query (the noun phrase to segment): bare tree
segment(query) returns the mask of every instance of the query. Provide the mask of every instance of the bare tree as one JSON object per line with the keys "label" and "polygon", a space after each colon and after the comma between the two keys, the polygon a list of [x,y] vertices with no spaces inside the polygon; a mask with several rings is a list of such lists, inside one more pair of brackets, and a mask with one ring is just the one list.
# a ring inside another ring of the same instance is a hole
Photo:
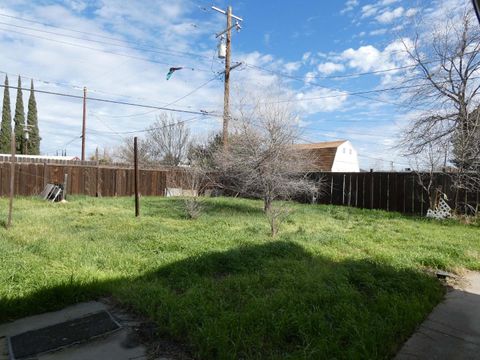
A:
{"label": "bare tree", "polygon": [[416,174],[418,183],[427,195],[429,203],[429,208],[433,210],[437,207],[443,188],[436,186],[435,176],[444,170],[448,151],[448,144],[443,142],[437,141],[438,142],[426,144],[422,152],[414,154],[411,163],[411,167]]}
{"label": "bare tree", "polygon": [[156,121],[149,127],[148,131],[147,140],[149,151],[152,157],[163,165],[176,166],[180,165],[186,158],[189,146],[190,136],[190,132],[189,128],[185,126],[185,123],[171,115],[163,113],[157,117]]}
{"label": "bare tree", "polygon": [[465,3],[465,7],[457,9],[457,13],[448,14],[440,21],[434,18],[419,23],[413,42],[404,40],[405,50],[413,67],[406,75],[406,81],[409,85],[408,104],[425,109],[411,124],[404,134],[403,143],[409,155],[423,153],[439,142],[452,145],[452,162],[458,169],[454,172],[455,185],[459,188],[476,191],[480,188],[478,177],[480,169],[480,125],[478,108],[480,103],[480,28],[469,1]]}
{"label": "bare tree", "polygon": [[216,157],[217,166],[223,177],[222,182],[224,186],[242,195],[264,199],[264,212],[268,215],[272,230],[272,236],[278,231],[278,223],[284,217],[285,211],[279,211],[271,208],[274,200],[288,200],[299,194],[313,193],[317,190],[315,184],[308,179],[307,175],[312,166],[312,158],[305,152],[293,150],[292,144],[298,140],[298,130],[295,122],[296,117],[287,105],[279,103],[258,102],[252,107],[242,107],[238,108],[238,114],[232,123],[234,128],[227,147],[217,152]]}
{"label": "bare tree", "polygon": [[[133,146],[134,142],[133,137],[124,138],[120,145],[114,149],[112,153],[112,157],[113,161],[122,163],[133,164],[134,160],[134,153]],[[138,159],[140,166],[145,167],[150,167],[153,163],[152,157],[149,152],[149,147],[145,139],[139,139],[138,146]]]}

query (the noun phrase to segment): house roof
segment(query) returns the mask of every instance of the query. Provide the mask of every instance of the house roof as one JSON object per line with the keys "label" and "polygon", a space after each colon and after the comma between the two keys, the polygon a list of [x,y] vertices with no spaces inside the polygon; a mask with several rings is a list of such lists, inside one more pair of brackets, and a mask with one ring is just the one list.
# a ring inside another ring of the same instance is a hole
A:
{"label": "house roof", "polygon": [[295,144],[292,146],[296,149],[317,149],[332,148],[336,148],[347,141],[348,140],[340,140],[336,141],[322,142],[317,143],[299,144]]}
{"label": "house roof", "polygon": [[348,140],[341,140],[337,141],[324,142],[308,144],[294,144],[293,148],[297,150],[307,151],[312,156],[313,160],[313,167],[312,171],[331,171],[332,169],[336,153],[339,146]]}

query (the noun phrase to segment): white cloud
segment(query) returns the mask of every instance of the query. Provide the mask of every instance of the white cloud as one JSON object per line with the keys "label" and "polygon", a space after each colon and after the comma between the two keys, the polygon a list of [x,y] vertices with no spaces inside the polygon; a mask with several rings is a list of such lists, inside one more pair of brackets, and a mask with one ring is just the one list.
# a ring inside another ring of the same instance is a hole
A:
{"label": "white cloud", "polygon": [[410,17],[415,16],[417,14],[418,10],[417,8],[412,8],[408,9],[405,13],[405,16]]}
{"label": "white cloud", "polygon": [[361,17],[363,18],[370,17],[374,15],[378,12],[378,7],[374,4],[367,4],[369,5],[364,5],[361,10]]}
{"label": "white cloud", "polygon": [[311,52],[305,52],[302,56],[302,61],[305,62],[309,60],[311,56]]}
{"label": "white cloud", "polygon": [[310,71],[312,72],[307,72],[305,75],[304,80],[307,84],[313,81],[315,77],[318,74],[314,71]]}
{"label": "white cloud", "polygon": [[411,39],[405,38],[402,40],[396,40],[387,45],[382,51],[372,45],[368,45],[360,47],[357,49],[350,48],[342,52],[340,56],[347,64],[350,67],[363,72],[379,71],[388,70],[388,72],[377,74],[383,78],[382,79],[381,84],[386,85],[391,83],[398,79],[395,77],[399,74],[399,70],[391,71],[390,70],[412,64],[405,51],[405,46],[410,47],[412,44]]}
{"label": "white cloud", "polygon": [[382,2],[381,0],[381,5],[383,6],[387,6],[398,2],[401,0],[383,0]]}
{"label": "white cloud", "polygon": [[405,14],[405,9],[402,7],[397,7],[396,9],[389,11],[388,10],[381,13],[380,15],[376,16],[376,20],[383,24],[390,23],[396,19],[401,17]]}
{"label": "white cloud", "polygon": [[284,64],[284,68],[287,73],[292,73],[298,70],[301,66],[301,62],[289,62]]}
{"label": "white cloud", "polygon": [[384,28],[380,29],[379,29],[371,31],[370,32],[369,34],[373,36],[382,35],[386,33],[387,33],[388,29]]}
{"label": "white cloud", "polygon": [[302,113],[309,115],[324,112],[330,112],[341,109],[348,98],[348,95],[339,91],[322,88],[313,88],[315,89],[298,92],[295,96],[295,100],[298,100],[294,103]]}
{"label": "white cloud", "polygon": [[392,22],[397,19],[404,17],[412,17],[418,12],[418,8],[409,8],[407,9],[401,6],[395,8],[391,8],[390,6],[399,2],[399,0],[381,0],[365,5],[361,9],[361,19],[374,18],[378,22],[382,24],[387,24]]}
{"label": "white cloud", "polygon": [[329,75],[327,74],[331,74],[335,72],[343,71],[344,69],[344,65],[340,63],[326,62],[327,63],[322,63],[317,66],[317,69],[319,73]]}
{"label": "white cloud", "polygon": [[341,11],[342,14],[349,12],[356,8],[359,4],[359,1],[357,0],[347,0],[344,7]]}

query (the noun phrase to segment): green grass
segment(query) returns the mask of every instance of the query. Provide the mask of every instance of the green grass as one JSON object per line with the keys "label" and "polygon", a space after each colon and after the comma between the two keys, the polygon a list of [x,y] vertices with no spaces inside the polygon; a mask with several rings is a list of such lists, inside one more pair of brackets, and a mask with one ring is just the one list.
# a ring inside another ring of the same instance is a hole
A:
{"label": "green grass", "polygon": [[[438,281],[425,273],[426,267],[457,271],[464,269],[480,269],[480,228],[449,222],[437,222],[390,213],[331,206],[293,205],[294,211],[275,239],[271,238],[259,201],[225,198],[205,199],[205,213],[197,220],[186,220],[179,199],[142,198],[142,217],[134,218],[133,198],[85,198],[75,197],[67,204],[52,204],[34,199],[16,199],[14,227],[8,231],[0,228],[0,323],[26,315],[60,308],[69,304],[107,294],[155,320],[162,336],[188,344],[195,356],[204,359],[323,359],[388,359],[443,296],[443,289]],[[0,220],[6,217],[6,199],[0,199]]]}

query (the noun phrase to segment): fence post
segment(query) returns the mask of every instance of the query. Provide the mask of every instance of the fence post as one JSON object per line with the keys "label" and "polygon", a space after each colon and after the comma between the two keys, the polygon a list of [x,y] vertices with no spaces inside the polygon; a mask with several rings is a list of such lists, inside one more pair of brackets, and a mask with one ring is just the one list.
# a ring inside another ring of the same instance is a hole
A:
{"label": "fence post", "polygon": [[48,182],[47,172],[48,168],[47,170],[47,162],[44,162],[43,164],[44,166],[43,173],[44,177],[43,175],[44,180],[43,183],[43,187],[44,189]]}
{"label": "fence post", "polygon": [[370,209],[373,209],[374,197],[374,182],[373,169],[370,169],[371,183],[370,203]]}
{"label": "fence post", "polygon": [[330,204],[334,203],[333,202],[333,192],[334,182],[333,175],[330,175],[331,177],[330,195]]}
{"label": "fence post", "polygon": [[63,190],[62,195],[63,200],[65,200],[67,199],[67,195],[68,179],[68,173],[65,173],[64,176]]}
{"label": "fence post", "polygon": [[356,185],[355,200],[355,207],[359,206],[358,205],[358,184],[359,176],[357,173],[356,178]]}
{"label": "fence post", "polygon": [[387,204],[387,211],[390,211],[390,173],[387,173],[387,186],[386,190]]}
{"label": "fence post", "polygon": [[95,155],[96,159],[96,197],[101,197],[101,189],[100,185],[101,181],[100,170],[100,165],[99,159],[98,148],[97,146]]}
{"label": "fence post", "polygon": [[15,137],[13,133],[12,132],[11,141],[11,160],[10,181],[9,206],[7,223],[6,226],[7,230],[12,225],[13,209],[14,187],[15,185],[15,149],[16,151]]}
{"label": "fence post", "polygon": [[139,183],[138,157],[138,138],[134,136],[134,180],[135,200],[135,215],[137,218],[140,214],[139,197],[138,185]]}

